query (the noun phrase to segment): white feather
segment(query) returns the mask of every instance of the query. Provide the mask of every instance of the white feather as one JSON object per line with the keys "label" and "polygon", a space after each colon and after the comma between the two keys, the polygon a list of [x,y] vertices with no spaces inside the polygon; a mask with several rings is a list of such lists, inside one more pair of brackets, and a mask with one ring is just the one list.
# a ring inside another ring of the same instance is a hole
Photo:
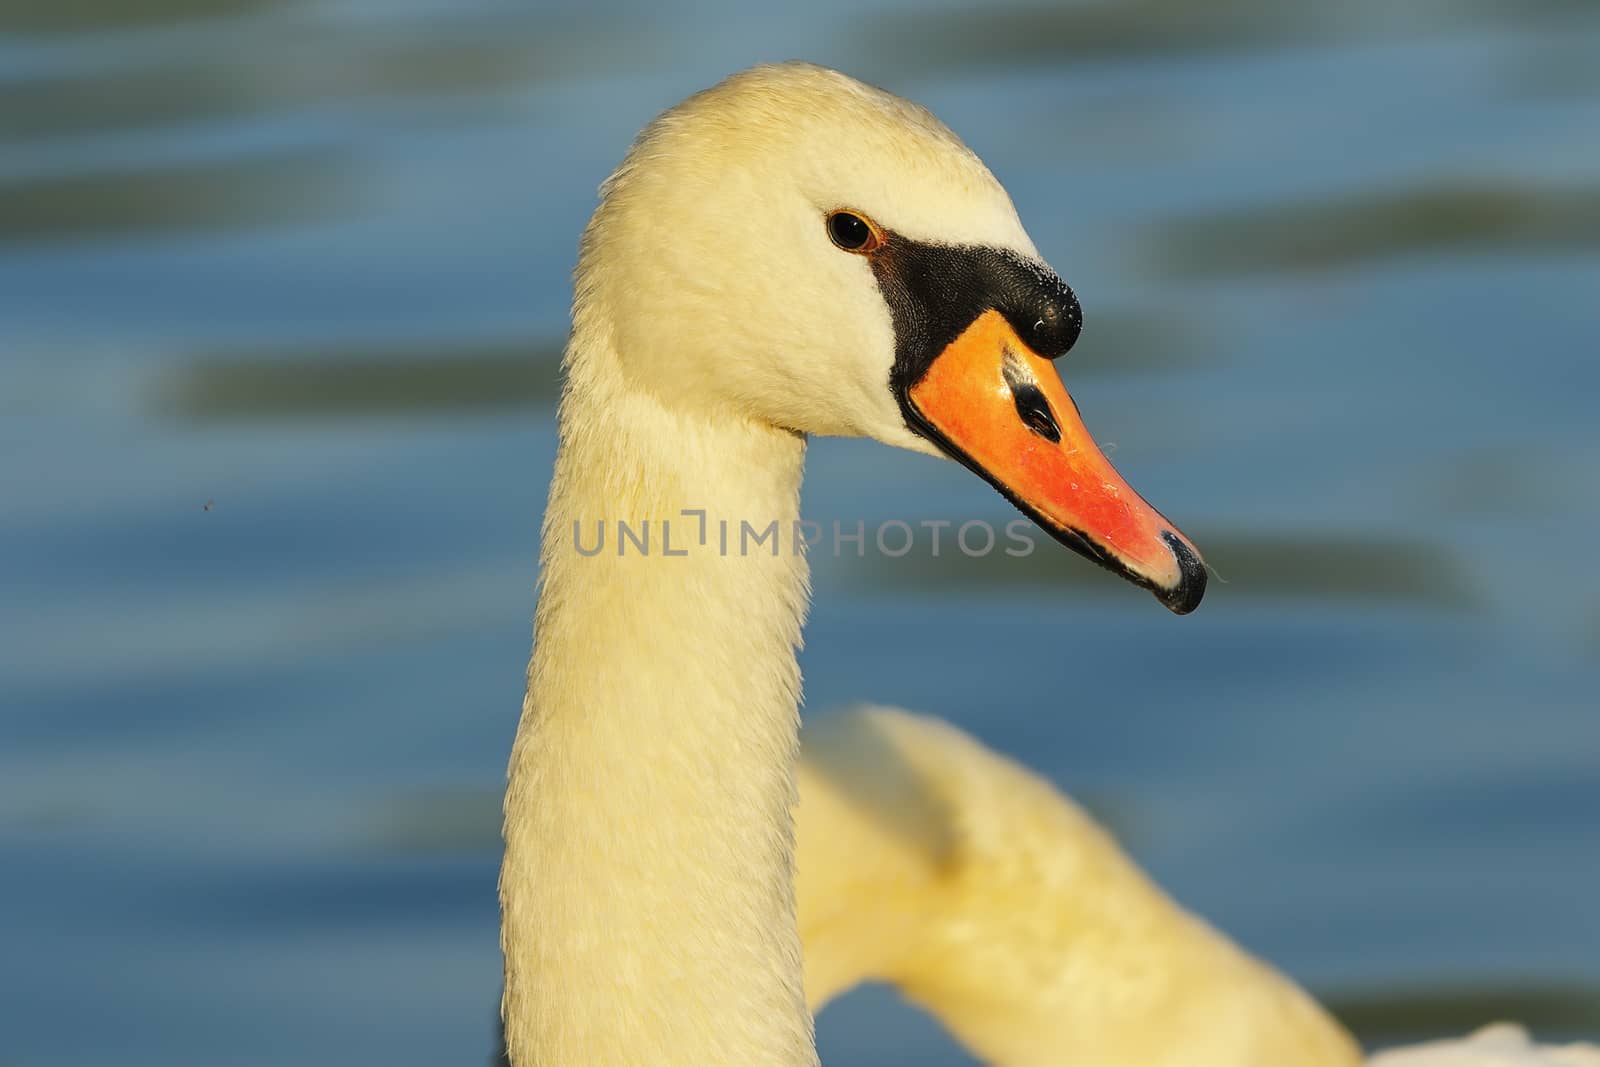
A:
{"label": "white feather", "polygon": [[[1349,1037],[1301,990],[1171,903],[1084,814],[1044,782],[947,726],[899,712],[870,709],[817,728],[797,779],[801,795],[797,919],[794,814],[800,678],[795,656],[810,588],[795,541],[805,434],[851,434],[929,452],[906,428],[888,384],[895,337],[868,265],[830,245],[822,222],[829,210],[848,207],[908,236],[1036,254],[1005,192],[976,157],[926,110],[822,68],[793,63],[743,72],[666,113],[642,134],[604,190],[581,246],[557,458],[546,514],[535,642],[507,790],[502,895],[507,1050],[517,1067],[812,1067],[816,1061],[809,1007],[866,977],[894,981],[989,1062],[1010,1067],[1348,1067],[1361,1059]],[[1522,1063],[1531,1046],[1507,1031],[1490,1031],[1457,1048],[1479,1059],[1431,1060],[1428,1048],[1378,1059],[1386,1067]],[[777,551],[748,551],[744,530],[778,529]],[[651,554],[623,548],[619,522],[652,540]],[[1573,1049],[1546,1052],[1551,1066],[1592,1063]],[[598,554],[582,550],[598,528],[611,536]]]}

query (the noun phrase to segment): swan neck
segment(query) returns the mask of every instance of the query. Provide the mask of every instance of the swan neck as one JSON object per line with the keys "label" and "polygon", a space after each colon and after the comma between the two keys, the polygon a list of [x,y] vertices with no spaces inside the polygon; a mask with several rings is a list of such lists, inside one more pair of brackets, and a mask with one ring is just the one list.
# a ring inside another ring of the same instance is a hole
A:
{"label": "swan neck", "polygon": [[805,1005],[795,912],[792,810],[800,685],[796,654],[807,595],[805,558],[795,550],[804,439],[751,420],[674,410],[629,383],[604,327],[577,313],[560,416],[560,442],[544,525],[540,593],[526,696],[510,768],[502,887],[506,1038],[513,1064],[765,1064],[810,1067],[816,1063],[810,1015]]}

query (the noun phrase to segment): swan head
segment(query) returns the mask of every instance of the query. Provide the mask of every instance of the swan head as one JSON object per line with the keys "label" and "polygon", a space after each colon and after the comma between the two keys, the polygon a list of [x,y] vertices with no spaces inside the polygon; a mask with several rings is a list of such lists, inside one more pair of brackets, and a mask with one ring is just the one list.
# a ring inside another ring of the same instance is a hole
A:
{"label": "swan head", "polygon": [[870,437],[894,446],[959,460],[1058,540],[1152,592],[1176,613],[1193,610],[1205,589],[1206,571],[1192,543],[1123,482],[1090,437],[1053,364],[1075,342],[1083,320],[1076,297],[1033,247],[1005,190],[973,152],[927,110],[831,70],[793,62],[744,71],[670,109],[646,128],[602,191],[601,204],[584,237],[577,280],[580,307],[602,317],[627,380],[675,410],[727,412],[801,433]]}

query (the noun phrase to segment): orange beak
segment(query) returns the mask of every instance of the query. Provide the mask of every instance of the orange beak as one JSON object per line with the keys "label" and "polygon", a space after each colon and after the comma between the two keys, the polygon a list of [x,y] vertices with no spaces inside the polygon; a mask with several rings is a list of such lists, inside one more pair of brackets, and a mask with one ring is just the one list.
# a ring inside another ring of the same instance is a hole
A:
{"label": "orange beak", "polygon": [[1192,543],[1127,485],[1093,441],[1052,363],[1029,349],[998,310],[985,311],[935,358],[924,374],[906,393],[911,415],[921,431],[983,477],[1049,533],[1087,557],[1151,591],[1175,613],[1184,614],[1198,606],[1206,585],[1206,569]]}

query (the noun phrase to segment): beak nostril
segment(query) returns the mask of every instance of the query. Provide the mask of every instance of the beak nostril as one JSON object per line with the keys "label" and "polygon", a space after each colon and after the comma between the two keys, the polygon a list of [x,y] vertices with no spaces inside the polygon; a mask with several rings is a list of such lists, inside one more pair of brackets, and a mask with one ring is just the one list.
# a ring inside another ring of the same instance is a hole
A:
{"label": "beak nostril", "polygon": [[1019,396],[1018,408],[1030,430],[1036,434],[1054,443],[1060,443],[1060,433],[1047,406],[1043,409],[1035,408],[1024,410],[1022,400]]}
{"label": "beak nostril", "polygon": [[1031,383],[1013,383],[1011,385],[1015,405],[1018,415],[1033,433],[1053,443],[1060,444],[1062,434],[1051,409],[1048,400],[1037,386]]}
{"label": "beak nostril", "polygon": [[1018,416],[1033,433],[1053,443],[1060,444],[1062,432],[1055,418],[1048,399],[1037,385],[1018,363],[1014,354],[1007,352],[1002,368],[1003,377],[1011,391]]}

